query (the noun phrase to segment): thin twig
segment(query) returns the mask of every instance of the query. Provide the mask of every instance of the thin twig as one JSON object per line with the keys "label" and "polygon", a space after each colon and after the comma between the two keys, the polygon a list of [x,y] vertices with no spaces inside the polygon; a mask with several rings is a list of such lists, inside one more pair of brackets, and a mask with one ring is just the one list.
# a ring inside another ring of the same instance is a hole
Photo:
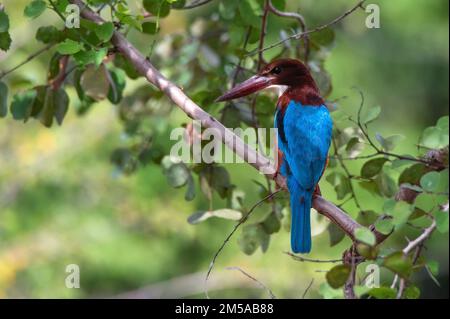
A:
{"label": "thin twig", "polygon": [[[406,256],[415,250],[415,254],[413,258],[413,265],[416,263],[420,255],[424,242],[431,236],[433,232],[436,228],[436,222],[434,218],[432,220],[432,224],[423,231],[423,233],[414,240],[409,242],[407,246],[402,250],[403,254]],[[397,295],[397,299],[402,299],[404,291],[406,287],[406,279],[401,277]],[[398,276],[394,277],[394,282],[392,285],[394,288],[397,281]]]}
{"label": "thin twig", "polygon": [[407,255],[413,251],[416,247],[420,245],[428,239],[436,228],[436,222],[433,218],[430,226],[426,228],[422,234],[414,240],[409,242],[407,246],[402,250],[404,255]]}
{"label": "thin twig", "polygon": [[314,278],[312,278],[309,284],[305,290],[302,296],[302,299],[305,299],[306,295],[312,286],[314,282]]}
{"label": "thin twig", "polygon": [[293,254],[294,253],[288,252],[283,252],[287,255],[293,258],[294,260],[303,262],[320,263],[340,263],[344,260],[342,258],[340,259],[330,259],[326,260],[318,259],[314,259],[308,258]]}
{"label": "thin twig", "polygon": [[325,24],[320,26],[313,29],[307,30],[304,32],[298,33],[290,36],[273,44],[266,47],[261,50],[257,49],[249,53],[248,56],[259,54],[260,51],[264,52],[271,49],[283,44],[288,41],[294,39],[298,40],[313,33],[321,31],[337,23],[342,20],[362,6],[362,4],[367,0],[360,0],[355,6],[348,10],[338,17],[331,21]]}
{"label": "thin twig", "polygon": [[50,48],[54,46],[54,43],[50,43],[52,44],[48,44],[42,48],[31,54],[23,61],[16,65],[10,69],[6,71],[2,71],[0,74],[0,79],[1,79],[9,74],[13,72],[22,66],[26,64],[31,61],[38,56],[43,53],[50,49]]}
{"label": "thin twig", "polygon": [[438,167],[430,161],[424,159],[401,155],[390,152],[385,151],[379,148],[371,138],[368,129],[367,125],[363,123],[361,118],[364,105],[365,98],[363,92],[354,86],[354,89],[358,91],[360,95],[361,99],[360,105],[358,109],[357,120],[355,121],[349,117],[349,120],[356,124],[359,128],[367,141],[371,147],[375,150],[375,153],[370,155],[357,157],[360,159],[375,157],[380,155],[385,156],[393,157],[402,160],[407,160],[424,164],[428,166],[437,168],[442,169],[442,165]]}
{"label": "thin twig", "polygon": [[209,266],[205,279],[205,294],[208,299],[209,299],[209,297],[207,287],[207,283],[214,266],[217,259],[220,254],[225,247],[226,245],[234,234],[242,224],[246,222],[255,209],[267,200],[271,198],[280,192],[282,190],[277,190],[277,191],[268,195],[253,205],[246,215],[234,226],[232,230],[229,234],[225,239],[222,244],[216,252]]}
{"label": "thin twig", "polygon": [[270,0],[266,0],[265,2],[262,19],[261,20],[261,31],[259,40],[258,51],[258,59],[257,70],[259,71],[262,65],[265,61],[264,62],[263,54],[262,50],[264,46],[265,38],[267,31],[267,19],[270,7]]}
{"label": "thin twig", "polygon": [[230,270],[236,270],[240,272],[244,275],[258,284],[262,289],[266,290],[269,295],[271,299],[276,299],[276,297],[273,293],[270,288],[269,288],[260,281],[254,277],[249,274],[239,267],[233,266],[235,267],[228,267],[225,269]]}
{"label": "thin twig", "polygon": [[342,159],[340,154],[339,153],[336,141],[334,136],[333,135],[332,140],[334,150],[334,154],[349,180],[349,184],[351,196],[355,204],[359,210],[359,211],[363,211],[358,199],[356,195],[355,189],[353,185],[353,177],[354,177],[350,172],[344,161]]}

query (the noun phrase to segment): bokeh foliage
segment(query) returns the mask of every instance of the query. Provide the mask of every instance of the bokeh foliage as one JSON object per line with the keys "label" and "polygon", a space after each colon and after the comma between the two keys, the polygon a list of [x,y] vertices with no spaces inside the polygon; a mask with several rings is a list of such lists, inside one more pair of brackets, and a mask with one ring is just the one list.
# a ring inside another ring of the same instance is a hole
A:
{"label": "bokeh foliage", "polygon": [[[42,22],[36,29],[35,41],[46,48],[44,77],[40,75],[40,82],[12,73],[7,77],[0,73],[0,116],[24,122],[34,119],[53,130],[71,111],[85,119],[101,105],[114,105],[122,128],[123,141],[108,142],[108,150],[85,149],[87,163],[93,163],[92,153],[108,154],[116,175],[135,175],[137,188],[146,182],[153,185],[146,195],[137,193],[139,207],[156,196],[171,202],[172,188],[183,188],[173,207],[184,207],[184,200],[195,203],[187,222],[194,224],[205,222],[186,232],[205,232],[204,242],[210,234],[203,226],[224,230],[222,219],[237,220],[246,215],[256,200],[264,198],[274,189],[274,185],[246,167],[216,164],[184,164],[167,157],[172,143],[168,138],[171,129],[183,125],[189,130],[189,121],[160,92],[138,78],[138,74],[126,59],[121,56],[109,42],[114,30],[122,31],[168,77],[187,92],[192,99],[229,127],[272,127],[275,94],[263,94],[222,106],[213,102],[226,88],[255,73],[261,60],[255,52],[259,46],[264,0],[216,1],[204,9],[182,10],[189,3],[183,0],[147,0],[135,2],[91,0],[89,4],[102,12],[107,22],[99,26],[82,18],[79,29],[64,28],[63,21],[68,0],[34,0],[24,3],[22,14],[33,21],[42,15],[56,18],[52,24]],[[358,66],[353,51],[361,45],[367,54],[361,55],[371,64],[368,38],[378,40],[383,29],[370,31],[364,36],[355,35],[358,31],[343,21],[342,33],[329,28],[311,35],[308,56],[303,41],[292,41],[262,53],[264,62],[280,57],[291,57],[306,60],[328,102],[335,123],[334,140],[329,168],[321,183],[324,196],[344,209],[364,226],[374,225],[382,233],[394,233],[386,243],[374,249],[374,234],[364,229],[358,232],[359,252],[391,273],[408,278],[417,272],[438,276],[437,256],[430,253],[415,263],[400,256],[398,252],[406,244],[401,237],[416,238],[419,230],[430,225],[429,214],[436,220],[438,232],[448,236],[448,211],[444,211],[448,198],[448,118],[444,107],[448,102],[448,93],[444,88],[446,82],[437,84],[430,78],[448,74],[448,60],[430,55],[431,65],[414,67],[416,77],[427,75],[406,90],[406,79],[399,74],[399,90],[392,92],[392,87],[380,89],[380,79],[391,76],[391,65],[399,62],[390,51],[379,53],[385,60],[371,70],[380,73],[376,86],[370,80],[338,82],[331,77],[341,79],[347,74],[357,75]],[[152,273],[137,265],[144,259],[117,256],[114,261],[125,266],[97,278],[101,270],[88,273],[83,294],[130,289],[174,274],[203,269],[227,232],[214,231],[215,243],[195,253],[197,246],[188,244],[180,238],[164,238],[165,222],[157,230],[147,228],[153,215],[142,213],[132,217],[149,221],[112,237],[110,247],[126,251],[132,246],[143,247],[133,252],[145,251],[157,270],[163,262],[177,264],[182,257],[189,260],[186,266]],[[261,252],[270,253],[272,240],[287,250],[286,234],[281,238],[276,236],[289,230],[288,198],[278,195],[274,200],[265,202],[241,229],[237,239],[238,246],[244,254],[256,256]],[[338,256],[350,245],[337,226],[315,215],[316,237],[329,236],[330,244],[322,240],[314,244],[314,251],[329,245],[333,257]],[[298,21],[269,15],[264,43],[269,44],[301,31]],[[342,297],[341,288],[348,276],[347,266],[339,265],[330,269],[318,291],[324,297]],[[51,204],[45,194],[55,192],[59,186],[49,183],[21,193],[22,200],[14,202],[10,213],[31,210],[40,190]],[[339,4],[328,8],[310,1],[305,1],[305,16],[310,22],[322,23],[346,7]],[[0,48],[6,51],[11,45],[9,7],[0,12]],[[101,259],[93,263],[96,254],[107,254],[95,248],[84,251],[80,247],[72,258],[83,260],[82,268],[106,267]],[[30,219],[9,216],[17,223],[18,233],[32,231],[39,223],[39,211],[45,208],[46,203]],[[395,296],[388,280],[383,280],[384,287],[369,292],[363,285],[356,287],[358,294],[379,297]],[[89,209],[79,218],[88,220],[94,237],[97,229],[115,230],[88,216]],[[297,4],[281,0],[272,2],[278,10],[298,10]],[[433,104],[411,106],[409,95],[422,91],[421,101]],[[408,31],[395,24],[388,36],[396,40]],[[36,271],[24,271],[24,287],[34,284]],[[416,194],[412,201],[396,200],[398,193],[405,190]],[[162,233],[163,249],[151,244],[154,231]],[[347,46],[339,61],[329,62],[339,46]],[[439,150],[439,167],[430,165],[436,159],[428,157],[430,150]],[[420,297],[416,284],[410,286],[405,296]],[[390,18],[395,17],[395,7],[379,0],[383,12],[393,8]],[[365,14],[359,11],[352,21],[363,25]],[[101,205],[91,212],[108,215],[109,208]],[[375,106],[381,92],[388,95],[383,106]],[[440,24],[433,27],[440,33],[449,18],[441,17]],[[79,187],[74,175],[66,190]],[[128,266],[137,270],[132,275],[122,271]],[[164,257],[160,265],[152,255],[157,253]],[[416,59],[423,59],[427,53],[419,50]],[[176,21],[182,15],[186,21],[180,27]],[[441,8],[424,5],[430,13]],[[71,200],[62,192],[59,202]],[[410,49],[411,43],[404,44],[398,51]],[[428,107],[430,111],[423,117],[417,116]],[[71,215],[72,223],[84,223]],[[366,73],[363,77],[372,78],[374,73]],[[105,285],[95,290],[98,281]],[[420,8],[412,11],[420,16]],[[62,287],[58,294],[67,294]],[[358,83],[359,89],[349,88]],[[187,246],[190,253],[182,252]],[[361,102],[360,89],[365,102]],[[163,205],[156,208],[164,212]]]}

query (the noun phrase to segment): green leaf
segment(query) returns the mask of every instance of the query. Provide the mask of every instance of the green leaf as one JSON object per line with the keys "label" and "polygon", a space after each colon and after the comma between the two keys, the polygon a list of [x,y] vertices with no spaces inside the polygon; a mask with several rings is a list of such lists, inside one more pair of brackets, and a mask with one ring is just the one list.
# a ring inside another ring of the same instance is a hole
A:
{"label": "green leaf", "polygon": [[41,110],[37,117],[42,124],[47,127],[51,127],[53,122],[54,114],[54,91],[49,87],[48,86],[46,93],[42,109]]}
{"label": "green leaf", "polygon": [[243,206],[243,201],[245,197],[245,193],[243,191],[235,189],[233,189],[232,194],[230,200],[230,204],[232,209],[238,210],[242,210]]}
{"label": "green leaf", "polygon": [[368,228],[364,227],[358,227],[354,232],[355,238],[359,241],[368,245],[373,246],[376,244],[376,240],[375,236]]}
{"label": "green leaf", "polygon": [[106,42],[110,40],[114,32],[114,26],[112,22],[105,22],[104,24],[98,25],[97,26],[94,31],[97,36],[102,42]]}
{"label": "green leaf", "polygon": [[440,118],[437,123],[436,126],[442,129],[447,131],[449,130],[450,120],[449,116],[448,115]]}
{"label": "green leaf", "polygon": [[183,186],[186,185],[190,175],[190,173],[188,169],[184,163],[177,163],[173,165],[165,172],[168,182],[171,187],[178,188]]}
{"label": "green leaf", "polygon": [[383,196],[380,189],[378,185],[375,181],[371,180],[372,181],[360,181],[358,182],[359,186],[368,192],[372,195],[376,195]]}
{"label": "green leaf", "polygon": [[360,142],[360,140],[358,137],[354,137],[350,139],[346,146],[346,151],[349,155],[350,158],[353,158],[360,154],[363,150],[365,146],[365,144]]}
{"label": "green leaf", "polygon": [[111,155],[110,159],[113,164],[124,174],[130,174],[134,172],[136,170],[137,166],[137,162],[130,149],[124,148],[116,148]]}
{"label": "green leaf", "polygon": [[74,54],[78,52],[82,49],[82,44],[78,42],[74,41],[70,39],[67,39],[63,42],[59,43],[56,49],[61,55],[70,55]]}
{"label": "green leaf", "polygon": [[433,171],[422,176],[420,180],[420,184],[421,186],[425,191],[432,192],[436,191],[437,187],[439,186],[440,180],[440,176],[439,172]]}
{"label": "green leaf", "polygon": [[361,117],[361,122],[366,125],[374,121],[378,118],[381,113],[381,108],[380,106],[376,106],[371,108]]}
{"label": "green leaf", "polygon": [[140,75],[132,64],[126,59],[121,55],[117,55],[114,60],[114,64],[116,67],[121,69],[124,70],[129,78],[134,79],[138,78]]}
{"label": "green leaf", "polygon": [[341,265],[334,266],[332,269],[327,272],[326,277],[328,283],[332,288],[336,289],[342,287],[346,282],[351,272],[351,267],[348,265],[341,264]]}
{"label": "green leaf", "polygon": [[91,64],[83,73],[81,77],[80,83],[81,87],[84,91],[85,95],[97,101],[105,99],[109,91],[110,85],[105,72],[107,72],[105,68],[102,67],[96,68]]}
{"label": "green leaf", "polygon": [[385,138],[378,133],[376,134],[376,138],[382,147],[385,151],[390,151],[394,149],[397,145],[397,144],[405,139],[405,137],[401,135],[395,135]]}
{"label": "green leaf", "polygon": [[185,200],[187,201],[191,201],[195,198],[196,192],[195,183],[193,177],[192,179],[192,175],[190,175],[187,183],[187,187],[185,195]]}
{"label": "green leaf", "polygon": [[448,124],[448,117],[446,120],[445,118],[438,122],[438,126],[430,127],[426,128],[423,133],[420,140],[420,144],[425,147],[432,149],[436,149],[441,148],[449,144],[449,134],[448,127],[445,126]]}
{"label": "green leaf", "polygon": [[336,245],[342,241],[345,237],[345,233],[334,223],[329,223],[328,228],[327,227],[329,234],[330,246],[332,247]]}
{"label": "green leaf", "polygon": [[191,224],[197,224],[202,222],[208,219],[212,216],[209,211],[198,211],[200,212],[196,212],[188,217],[187,221]]}
{"label": "green leaf", "polygon": [[410,275],[411,274],[413,265],[411,259],[403,254],[403,252],[399,251],[400,252],[395,252],[384,258],[383,262],[383,266],[397,274],[401,277],[405,279],[407,279]]}
{"label": "green leaf", "polygon": [[234,210],[230,209],[218,209],[220,210],[210,211],[203,211],[197,212],[188,217],[188,222],[191,224],[197,224],[206,220],[212,217],[216,217],[226,219],[238,221],[242,218],[242,213],[239,211]]}
{"label": "green leaf", "polygon": [[383,166],[388,160],[387,158],[375,158],[377,159],[372,159],[366,162],[363,166],[361,170],[361,176],[368,179],[373,177],[379,174],[382,170]]}
{"label": "green leaf", "polygon": [[239,3],[239,11],[241,16],[245,21],[245,22],[254,27],[258,29],[259,29],[261,24],[259,15],[261,11],[261,7],[257,0],[240,0]]}
{"label": "green leaf", "polygon": [[226,198],[228,194],[228,191],[231,190],[232,186],[230,181],[230,177],[228,172],[224,167],[214,166],[213,171],[212,169],[211,185],[217,192],[221,198]]}
{"label": "green leaf", "polygon": [[10,110],[15,120],[22,120],[26,121],[31,113],[34,100],[37,94],[35,90],[29,90],[24,92],[18,93],[15,96],[14,94],[10,109]]}
{"label": "green leaf", "polygon": [[387,174],[383,172],[382,172],[376,177],[375,181],[381,193],[386,197],[390,197],[394,196],[397,191],[397,186],[395,182],[392,178],[392,177]]}
{"label": "green leaf", "polygon": [[395,299],[397,294],[396,290],[392,288],[386,287],[381,287],[377,288],[373,288],[367,292],[368,295],[377,299]]}
{"label": "green leaf", "polygon": [[427,265],[426,265],[433,276],[438,276],[439,274],[439,264],[438,262],[434,260],[431,260],[427,262]]}
{"label": "green leaf", "polygon": [[143,3],[145,10],[155,16],[160,17],[165,17],[169,15],[170,11],[171,8],[170,3],[165,0],[144,0]]}
{"label": "green leaf", "polygon": [[281,223],[278,217],[275,212],[271,212],[266,219],[262,222],[262,226],[264,230],[267,234],[271,234],[275,233],[279,231],[281,227]]}
{"label": "green leaf", "polygon": [[253,224],[244,226],[240,235],[238,239],[238,243],[240,248],[245,254],[250,255],[254,253],[260,245],[267,241],[267,237],[270,237],[263,229],[260,224]]}
{"label": "green leaf", "polygon": [[417,286],[413,285],[409,285],[404,291],[403,296],[405,299],[418,299],[420,296],[420,290]]}
{"label": "green leaf", "polygon": [[405,169],[400,175],[398,183],[399,185],[407,183],[412,185],[416,185],[420,183],[419,182],[422,176],[427,173],[428,169],[424,164],[417,163]]}
{"label": "green leaf", "polygon": [[34,0],[26,6],[24,10],[24,15],[29,18],[36,18],[42,14],[45,10],[46,9],[46,5],[45,1],[41,0]]}
{"label": "green leaf", "polygon": [[169,0],[169,4],[170,3],[172,8],[175,9],[182,9],[184,8],[186,4],[186,0]]}
{"label": "green leaf", "polygon": [[238,2],[236,1],[221,1],[219,4],[219,12],[222,18],[223,18],[226,20],[230,20],[234,18],[238,4]]}
{"label": "green leaf", "polygon": [[[33,102],[30,114],[29,115],[35,118],[39,118],[39,115],[44,106],[45,101],[49,87],[48,85],[39,85],[34,88],[36,95]],[[26,123],[27,119],[25,119]]]}
{"label": "green leaf", "polygon": [[384,211],[384,212],[392,217],[391,223],[395,226],[400,226],[406,223],[413,212],[414,210],[414,206],[406,202],[402,201],[391,201],[395,203],[396,204],[392,207],[387,207],[385,204]]}
{"label": "green leaf", "polygon": [[55,0],[57,1],[53,1],[55,5],[55,6],[60,12],[64,12],[69,4],[69,0]]}
{"label": "green leaf", "polygon": [[339,172],[333,172],[327,176],[326,179],[331,185],[333,185],[337,194],[337,198],[340,200],[344,198],[345,198],[345,196],[351,192],[351,187],[349,178],[345,175]]}
{"label": "green leaf", "polygon": [[225,219],[233,220],[238,221],[242,218],[242,212],[236,210],[228,209],[220,209],[218,210],[212,211],[211,213],[213,216]]}
{"label": "green leaf", "polygon": [[110,74],[110,88],[108,94],[108,98],[113,104],[117,104],[118,103],[122,100],[123,94],[126,84],[126,76],[125,72],[121,69],[115,68],[108,70]]}
{"label": "green leaf", "polygon": [[7,104],[8,88],[5,83],[1,82],[0,83],[0,117],[5,117],[7,114]]}
{"label": "green leaf", "polygon": [[61,88],[60,88],[56,91],[55,91],[53,96],[54,102],[53,100],[54,106],[54,116],[58,124],[61,125],[68,110],[69,102],[69,98],[65,90]]}
{"label": "green leaf", "polygon": [[153,22],[145,22],[143,23],[142,24],[142,31],[147,34],[154,34],[158,33],[159,29],[157,23]]}
{"label": "green leaf", "polygon": [[447,233],[449,229],[449,216],[448,212],[446,212],[438,210],[434,214],[435,217],[437,230],[441,233]]}
{"label": "green leaf", "polygon": [[107,53],[107,49],[105,48],[101,48],[98,50],[92,49],[88,51],[84,51],[84,50],[80,51],[73,55],[75,59],[80,66],[85,66],[89,64],[93,64],[97,67],[101,64],[103,60]]}
{"label": "green leaf", "polygon": [[0,50],[7,51],[10,47],[12,41],[9,33],[7,32],[0,32]]}
{"label": "green leaf", "polygon": [[7,32],[9,29],[9,18],[5,11],[0,10],[0,33],[5,32]]}
{"label": "green leaf", "polygon": [[359,223],[362,225],[367,227],[373,224],[379,217],[379,215],[373,211],[372,210],[368,210],[366,211],[362,211],[358,214],[357,221]]}
{"label": "green leaf", "polygon": [[384,219],[382,220],[378,220],[375,224],[375,226],[376,230],[385,235],[387,235],[391,233],[394,227],[391,220],[389,219]]}
{"label": "green leaf", "polygon": [[335,39],[335,33],[333,29],[328,27],[318,32],[315,32],[311,34],[310,39],[314,44],[320,46],[330,48],[334,45]]}
{"label": "green leaf", "polygon": [[374,260],[377,258],[378,254],[378,248],[376,247],[370,246],[366,244],[360,243],[359,243],[356,245],[356,249],[358,253],[359,254],[365,258],[369,260]]}
{"label": "green leaf", "polygon": [[50,43],[55,43],[60,41],[63,37],[63,33],[55,27],[53,26],[41,26],[43,27],[39,27],[37,31],[35,36],[36,40],[40,41],[47,44]]}
{"label": "green leaf", "polygon": [[414,202],[415,207],[420,209],[426,212],[430,212],[434,209],[435,205],[434,197],[436,197],[432,194],[426,193],[420,193],[416,198]]}
{"label": "green leaf", "polygon": [[336,299],[343,298],[343,290],[341,289],[334,289],[327,283],[325,282],[321,284],[319,288],[319,292],[323,297],[325,299]]}

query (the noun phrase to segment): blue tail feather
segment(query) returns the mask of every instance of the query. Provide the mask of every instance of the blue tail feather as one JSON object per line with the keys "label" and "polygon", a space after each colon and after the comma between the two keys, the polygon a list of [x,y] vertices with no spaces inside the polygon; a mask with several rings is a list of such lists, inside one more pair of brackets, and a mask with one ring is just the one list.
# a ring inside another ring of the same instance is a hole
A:
{"label": "blue tail feather", "polygon": [[312,192],[301,188],[295,180],[292,184],[292,181],[289,186],[291,210],[292,217],[291,224],[291,245],[293,253],[309,253],[311,250],[311,236],[310,213],[312,198]]}

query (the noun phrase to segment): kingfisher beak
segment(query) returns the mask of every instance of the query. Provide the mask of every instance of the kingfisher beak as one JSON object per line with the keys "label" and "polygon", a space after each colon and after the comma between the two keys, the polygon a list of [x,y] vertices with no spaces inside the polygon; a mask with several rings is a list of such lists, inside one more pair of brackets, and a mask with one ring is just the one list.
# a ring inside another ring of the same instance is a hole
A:
{"label": "kingfisher beak", "polygon": [[221,102],[243,97],[264,89],[272,85],[272,80],[268,77],[260,75],[256,75],[239,84],[223,95],[216,99],[216,102]]}

